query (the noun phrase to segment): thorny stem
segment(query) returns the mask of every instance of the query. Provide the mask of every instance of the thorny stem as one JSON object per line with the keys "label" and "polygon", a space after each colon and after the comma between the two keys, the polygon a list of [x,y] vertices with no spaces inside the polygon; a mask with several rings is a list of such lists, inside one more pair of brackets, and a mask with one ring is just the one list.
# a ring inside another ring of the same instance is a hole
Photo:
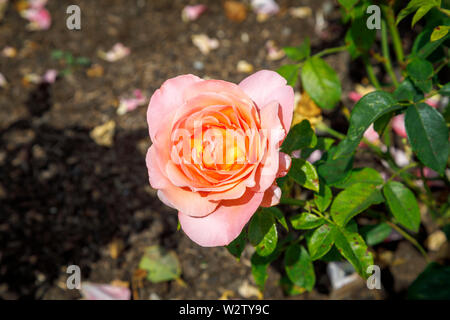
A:
{"label": "thorny stem", "polygon": [[348,49],[348,46],[347,45],[336,47],[325,49],[324,50],[319,52],[314,55],[316,57],[322,57],[322,56],[330,54],[339,52],[344,51]]}
{"label": "thorny stem", "polygon": [[395,51],[398,63],[402,66],[404,65],[404,54],[401,41],[397,27],[395,21],[395,17],[394,12],[392,8],[388,6],[382,6],[382,9],[384,14],[386,18],[387,23],[392,39],[394,50]]}
{"label": "thorny stem", "polygon": [[366,70],[369,79],[373,85],[377,90],[381,90],[381,86],[378,80],[375,75],[373,68],[373,66],[371,65],[367,56],[363,56],[363,60]]}
{"label": "thorny stem", "polygon": [[386,70],[391,78],[393,83],[397,88],[398,86],[398,82],[395,74],[392,68],[391,57],[390,59],[388,40],[387,27],[385,19],[382,19],[381,24],[381,38],[382,52],[384,59],[383,63],[384,63]]}
{"label": "thorny stem", "polygon": [[406,239],[414,245],[420,252],[424,257],[427,263],[430,263],[431,261],[428,256],[426,252],[422,246],[418,243],[416,239],[415,239],[411,236],[405,231],[394,223],[390,221],[387,221],[385,222],[399,233]]}

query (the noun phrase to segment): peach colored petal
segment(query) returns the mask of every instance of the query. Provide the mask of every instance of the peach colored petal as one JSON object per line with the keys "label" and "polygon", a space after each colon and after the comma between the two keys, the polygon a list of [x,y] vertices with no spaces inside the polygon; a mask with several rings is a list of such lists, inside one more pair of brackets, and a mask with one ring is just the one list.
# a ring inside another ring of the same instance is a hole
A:
{"label": "peach colored petal", "polygon": [[292,121],[294,104],[294,92],[292,87],[288,86],[286,80],[277,73],[272,71],[262,70],[244,79],[239,85],[250,97],[260,109],[272,101],[277,101],[281,107],[280,113],[284,129],[288,132]]}
{"label": "peach colored petal", "polygon": [[202,246],[208,247],[228,245],[232,241],[239,235],[245,225],[256,211],[262,200],[264,195],[263,193],[246,193],[241,199],[233,200],[223,201],[216,211],[205,217],[199,218],[191,217],[180,211],[178,215],[182,229],[191,240]]}
{"label": "peach colored petal", "polygon": [[175,208],[183,212],[187,215],[195,217],[201,217],[205,216],[209,214],[215,210],[219,203],[214,201],[210,201],[200,195],[200,193],[187,190],[171,185],[169,185],[162,189],[159,190],[167,201]]}
{"label": "peach colored petal", "polygon": [[168,80],[163,83],[160,89],[156,90],[150,100],[147,112],[147,120],[149,127],[150,136],[153,142],[155,142],[155,135],[157,131],[161,129],[161,127],[166,127],[170,130],[170,122],[167,117],[171,117],[176,109],[180,107],[184,104],[183,95],[183,91],[194,83],[204,81],[197,76],[189,74],[190,75],[182,75]]}
{"label": "peach colored petal", "polygon": [[279,204],[281,197],[282,192],[280,188],[276,185],[275,184],[265,191],[263,199],[260,205],[260,206],[265,207],[270,207]]}

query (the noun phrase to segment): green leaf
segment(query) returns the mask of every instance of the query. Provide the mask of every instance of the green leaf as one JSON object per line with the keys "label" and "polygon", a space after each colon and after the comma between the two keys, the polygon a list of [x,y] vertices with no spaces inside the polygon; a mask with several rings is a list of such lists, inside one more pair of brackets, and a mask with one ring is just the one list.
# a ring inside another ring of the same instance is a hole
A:
{"label": "green leaf", "polygon": [[410,78],[407,78],[403,81],[402,81],[394,92],[394,96],[396,100],[401,101],[405,101],[414,102],[423,99],[423,94],[418,91],[415,87],[413,83]]}
{"label": "green leaf", "polygon": [[64,55],[64,51],[60,50],[53,50],[51,53],[51,58],[57,60],[57,59],[61,59]]}
{"label": "green leaf", "polygon": [[380,137],[383,136],[391,120],[394,115],[394,112],[389,112],[391,113],[387,113],[380,117],[374,122],[373,129],[378,133]]}
{"label": "green leaf", "polygon": [[393,215],[400,224],[405,227],[417,233],[420,225],[420,212],[417,201],[412,191],[405,187],[402,183],[394,181],[390,181],[383,187],[383,193],[385,197],[390,210]]}
{"label": "green leaf", "polygon": [[375,185],[364,183],[356,183],[339,193],[336,197],[331,206],[330,212],[333,219],[339,226],[344,226],[356,215],[367,209],[369,207],[374,204],[382,203],[384,199],[378,187]]}
{"label": "green leaf", "polygon": [[275,220],[271,212],[267,210],[260,210],[254,214],[250,222],[248,230],[248,237],[251,244],[255,247],[258,254],[262,256],[266,256],[272,253],[275,249],[277,244],[278,238]]}
{"label": "green leaf", "polygon": [[332,198],[332,192],[330,188],[324,183],[320,183],[320,185],[319,192],[314,194],[314,201],[317,207],[320,212],[325,212],[326,208],[327,209],[331,202]]}
{"label": "green leaf", "polygon": [[276,72],[286,79],[288,85],[295,87],[296,84],[298,79],[299,66],[297,65],[288,64],[281,66]]}
{"label": "green leaf", "polygon": [[409,75],[413,81],[416,86],[421,89],[425,93],[430,91],[432,87],[432,83],[430,79],[433,73],[433,65],[429,61],[422,59],[418,58],[414,58],[407,66],[407,71]]}
{"label": "green leaf", "polygon": [[439,26],[435,27],[431,35],[430,40],[432,42],[436,41],[442,38],[447,35],[448,31],[450,30],[450,26],[440,25],[442,26]]}
{"label": "green leaf", "polygon": [[242,253],[245,248],[246,240],[246,234],[245,230],[243,230],[240,235],[227,246],[226,246],[229,252],[239,260]]}
{"label": "green leaf", "polygon": [[285,218],[283,213],[279,208],[275,207],[269,207],[265,208],[261,208],[262,211],[269,211],[284,228],[288,231],[289,231],[289,229]]}
{"label": "green leaf", "polygon": [[348,11],[352,9],[356,4],[359,0],[338,0],[339,4],[343,7]]}
{"label": "green leaf", "polygon": [[315,230],[313,232],[310,236],[307,236],[307,245],[311,260],[316,260],[320,258],[326,254],[330,250],[334,243],[335,237],[335,228],[326,223],[321,226]]}
{"label": "green leaf", "polygon": [[388,224],[384,223],[379,223],[381,224],[373,225],[369,225],[362,228],[361,229],[361,234],[364,238],[367,244],[367,245],[372,246],[376,245],[382,242],[391,234],[392,230],[392,229]]}
{"label": "green leaf", "polygon": [[284,47],[283,49],[286,54],[286,56],[295,61],[300,61],[310,56],[310,41],[309,37],[306,37],[304,41],[300,46],[296,47]]}
{"label": "green leaf", "polygon": [[315,103],[319,106],[325,109],[332,109],[340,100],[342,90],[340,81],[335,71],[322,59],[318,57],[312,57],[307,59],[302,68],[301,77],[303,87]]}
{"label": "green leaf", "polygon": [[143,256],[139,264],[139,268],[147,271],[147,279],[152,282],[155,283],[172,280],[180,277],[181,273],[181,265],[174,251],[170,251],[168,252],[164,249],[158,245],[154,245],[146,248]]}
{"label": "green leaf", "polygon": [[408,107],[405,117],[405,125],[408,139],[413,149],[417,156],[423,164],[442,174],[443,174],[445,169],[448,158],[448,129],[442,115],[435,109],[425,103],[419,103]]}
{"label": "green leaf", "polygon": [[357,183],[365,183],[375,185],[379,185],[384,183],[383,179],[378,171],[372,168],[368,167],[364,168],[357,168],[351,171],[349,178],[340,183],[333,185],[337,188],[345,189]]}
{"label": "green leaf", "polygon": [[317,142],[317,138],[308,120],[306,119],[292,127],[289,132],[282,145],[281,150],[285,153],[289,154],[296,150],[300,150],[304,148],[310,147],[314,147]]}
{"label": "green leaf", "polygon": [[83,66],[90,66],[91,64],[91,62],[89,58],[85,57],[78,57],[78,59],[77,57],[75,61],[76,63],[77,64]]}
{"label": "green leaf", "polygon": [[292,225],[294,229],[300,230],[311,229],[315,228],[323,224],[324,223],[324,219],[315,215],[311,213],[305,212],[301,213],[301,214],[293,216],[290,220]]}
{"label": "green leaf", "polygon": [[431,42],[427,42],[424,46],[419,49],[415,55],[419,58],[424,59],[431,55],[436,49],[440,47],[442,43],[447,40],[450,36],[450,33],[435,41]]}
{"label": "green leaf", "polygon": [[303,159],[293,158],[290,170],[289,169],[288,175],[293,179],[301,186],[308,189],[318,192],[319,190],[319,180],[318,175],[315,168],[312,164],[307,161]]}
{"label": "green leaf", "polygon": [[255,282],[258,286],[261,292],[264,290],[265,283],[268,277],[267,270],[269,264],[277,258],[279,254],[278,249],[271,254],[272,255],[266,256],[261,256],[256,252],[252,255],[251,260],[251,271],[254,278]]}
{"label": "green leaf", "polygon": [[300,295],[306,291],[305,289],[295,285],[292,282],[286,275],[283,275],[279,283],[285,293],[286,294],[290,296]]}
{"label": "green leaf", "polygon": [[406,8],[402,9],[399,13],[397,17],[396,24],[397,24],[407,16],[417,10],[417,11],[413,18],[412,22],[412,26],[413,26],[432,8],[438,6],[440,6],[440,0],[411,0],[408,4]]}
{"label": "green leaf", "polygon": [[383,91],[376,91],[368,94],[361,98],[356,104],[351,112],[350,123],[346,138],[339,143],[334,159],[340,156],[352,154],[359,144],[365,132],[373,122],[383,115],[402,107],[396,103],[391,94]]}
{"label": "green leaf", "polygon": [[294,245],[290,245],[286,251],[284,260],[286,273],[290,280],[296,285],[309,291],[313,289],[315,282],[315,274],[312,262],[310,258],[306,249],[302,246],[296,244],[292,244]]}
{"label": "green leaf", "polygon": [[346,179],[350,175],[353,164],[353,157],[351,154],[346,156],[340,157],[334,160],[334,156],[337,150],[337,146],[333,146],[328,152],[323,155],[324,160],[317,164],[317,170],[320,177],[325,181],[327,185],[332,186]]}
{"label": "green leaf", "polygon": [[450,82],[446,84],[440,89],[439,93],[442,95],[446,96],[450,96]]}
{"label": "green leaf", "polygon": [[450,267],[441,265],[435,262],[431,262],[426,268],[416,279],[411,285],[408,290],[408,299],[437,300],[450,300]]}
{"label": "green leaf", "polygon": [[343,228],[337,226],[335,236],[335,244],[339,251],[342,256],[351,263],[360,276],[364,278],[368,277],[367,271],[367,267],[374,264],[372,255],[369,251],[365,242],[361,236],[356,232],[352,231],[349,227]]}

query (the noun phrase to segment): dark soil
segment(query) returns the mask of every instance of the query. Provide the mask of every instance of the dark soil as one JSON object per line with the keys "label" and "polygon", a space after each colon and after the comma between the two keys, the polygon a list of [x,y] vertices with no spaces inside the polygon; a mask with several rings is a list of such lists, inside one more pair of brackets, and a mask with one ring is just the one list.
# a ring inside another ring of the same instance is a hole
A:
{"label": "dark soil", "polygon": [[[116,114],[117,98],[141,87],[148,96],[168,78],[187,73],[238,82],[246,76],[236,71],[237,61],[244,59],[252,63],[256,69],[275,69],[289,60],[271,61],[266,60],[265,42],[272,38],[281,46],[300,44],[306,35],[312,39],[313,51],[338,44],[344,31],[331,14],[328,39],[320,39],[314,32],[315,18],[295,19],[286,14],[286,8],[299,5],[310,6],[315,13],[325,1],[278,1],[282,7],[281,13],[260,24],[252,12],[243,23],[230,22],[225,16],[219,0],[200,1],[209,5],[209,11],[196,22],[182,23],[180,13],[187,1],[58,0],[49,2],[48,7],[53,19],[51,30],[29,33],[25,28],[26,22],[10,4],[5,17],[0,23],[0,48],[13,45],[20,53],[15,59],[0,57],[0,70],[10,83],[9,87],[0,91],[0,299],[71,299],[80,297],[78,291],[65,289],[66,267],[72,264],[80,265],[84,281],[107,283],[116,280],[131,282],[144,248],[156,244],[175,250],[182,264],[184,285],[176,281],[159,284],[144,281],[135,298],[146,299],[153,298],[216,299],[230,289],[234,298],[242,298],[238,289],[246,282],[254,286],[250,269],[251,248],[247,248],[241,260],[237,261],[223,248],[201,248],[191,241],[177,228],[176,212],[162,204],[149,184],[144,158],[149,144],[145,106],[122,116]],[[87,57],[104,68],[104,76],[90,79],[82,67],[50,84],[24,86],[20,79],[30,72],[42,74],[49,68],[64,69],[57,61],[51,58],[51,52],[56,49]],[[318,288],[311,293],[300,295],[299,299],[338,298],[380,298],[361,285],[346,293],[330,295],[330,288],[324,266],[318,265]],[[405,242],[406,247],[414,253],[403,258],[410,267],[407,280],[401,271],[389,273],[388,295],[395,296],[424,268],[420,255]],[[112,119],[117,123],[113,147],[98,146],[89,136],[90,129]],[[205,33],[220,40],[220,48],[204,57],[189,39],[195,33]],[[97,49],[109,50],[118,41],[131,48],[131,55],[113,64],[97,58]],[[353,87],[347,68],[350,60],[345,53],[327,59],[338,71],[346,93]],[[82,11],[82,31],[70,31],[65,27],[66,9],[69,4],[78,4]],[[270,268],[265,298],[287,298],[278,285],[280,274],[276,266]],[[110,243],[124,246],[117,259],[110,256]],[[251,40],[246,44],[240,40],[244,31]],[[401,248],[395,245],[391,250],[398,254]],[[402,274],[400,286],[396,281]],[[193,66],[204,65],[200,70]]]}

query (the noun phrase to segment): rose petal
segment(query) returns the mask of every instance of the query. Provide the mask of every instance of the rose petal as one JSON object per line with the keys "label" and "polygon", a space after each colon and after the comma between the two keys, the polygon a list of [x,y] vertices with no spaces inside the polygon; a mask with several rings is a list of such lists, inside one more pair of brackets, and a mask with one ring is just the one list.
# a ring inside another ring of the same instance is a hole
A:
{"label": "rose petal", "polygon": [[264,193],[246,193],[241,199],[233,200],[223,201],[216,211],[205,217],[201,218],[191,217],[180,211],[178,217],[183,230],[189,238],[198,244],[205,247],[222,246],[228,245],[232,241],[239,235],[245,225],[256,211],[262,201]]}
{"label": "rose petal", "polygon": [[151,139],[155,144],[155,136],[157,131],[165,128],[170,130],[170,122],[167,122],[168,118],[175,110],[183,105],[183,92],[186,88],[195,83],[203,80],[194,75],[182,75],[168,80],[164,82],[160,89],[155,92],[151,98],[147,112],[147,120],[149,127],[149,131]]}
{"label": "rose petal", "polygon": [[285,79],[275,72],[266,70],[262,70],[244,79],[239,85],[256,104],[260,109],[272,101],[277,101],[280,105],[281,117],[284,129],[288,132],[292,121],[294,104],[294,92],[292,87],[286,85],[287,83]]}
{"label": "rose petal", "polygon": [[280,201],[282,192],[280,188],[276,185],[275,184],[265,191],[263,199],[260,205],[260,206],[265,207],[269,207],[277,205]]}

